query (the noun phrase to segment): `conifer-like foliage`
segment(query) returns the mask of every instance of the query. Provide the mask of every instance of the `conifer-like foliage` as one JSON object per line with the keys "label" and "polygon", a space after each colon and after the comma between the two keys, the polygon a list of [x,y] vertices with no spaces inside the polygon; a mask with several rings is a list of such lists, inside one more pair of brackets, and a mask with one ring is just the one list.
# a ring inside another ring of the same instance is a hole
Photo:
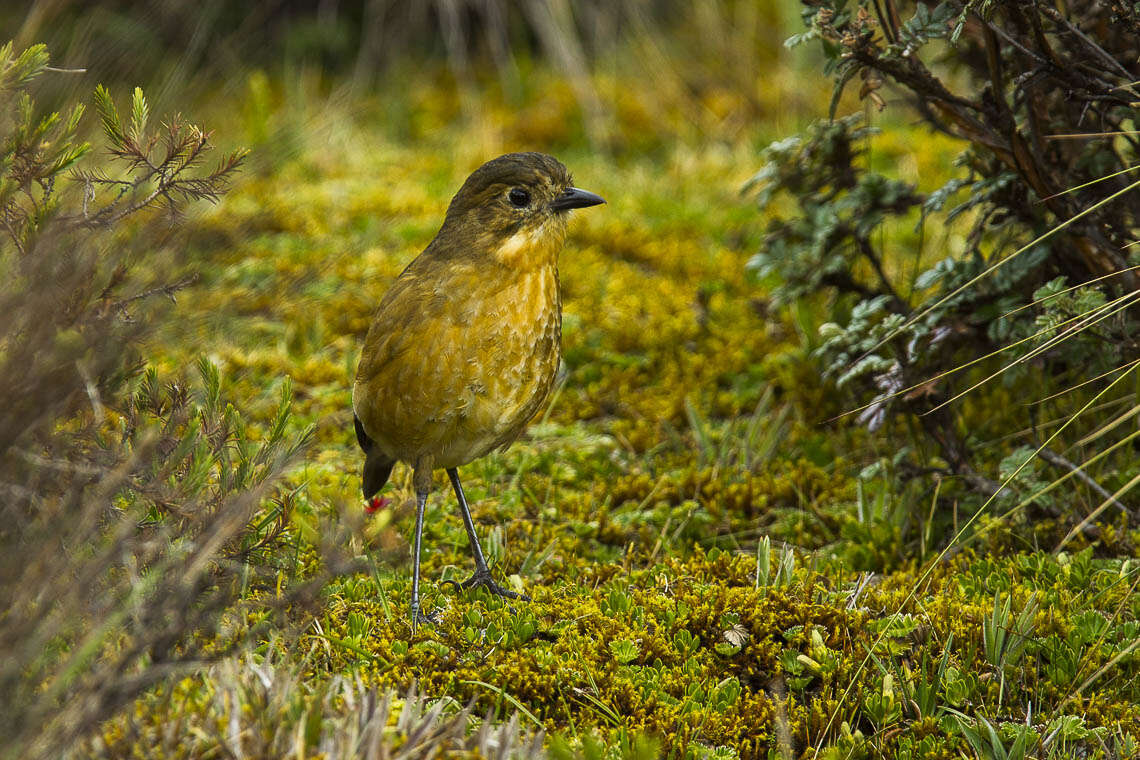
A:
{"label": "conifer-like foliage", "polygon": [[82,139],[84,107],[78,104],[64,114],[38,111],[30,91],[49,66],[43,45],[16,53],[11,44],[0,47],[0,406],[0,650],[0,731],[3,757],[55,756],[150,686],[189,664],[224,652],[240,631],[215,639],[224,611],[241,591],[237,573],[278,537],[288,498],[268,502],[275,478],[309,438],[306,432],[289,431],[291,391],[285,383],[271,429],[254,438],[248,434],[241,414],[224,401],[218,369],[200,361],[196,378],[161,379],[146,363],[145,343],[161,316],[160,304],[194,279],[167,244],[170,219],[193,201],[218,199],[242,161],[242,152],[226,156],[213,168],[202,168],[210,148],[208,132],[174,118],[153,129],[144,94],[135,89],[129,117],[122,120],[107,89],[97,89],[94,102],[112,161],[97,171],[77,168],[93,148]]}
{"label": "conifer-like foliage", "polygon": [[866,425],[900,443],[883,463],[901,485],[930,503],[929,476],[949,479],[940,494],[943,507],[960,498],[1033,523],[1037,538],[1058,547],[1075,539],[1099,541],[1111,553],[1129,549],[1129,541],[1104,537],[1095,520],[1135,528],[1136,511],[1123,500],[1138,473],[1128,440],[1112,423],[1135,415],[1137,240],[1140,230],[1137,201],[1140,136],[1135,132],[1140,16],[1132,3],[968,2],[913,3],[804,0],[806,31],[789,42],[821,44],[834,85],[833,114],[844,90],[856,87],[870,114],[908,109],[935,130],[961,141],[957,176],[933,191],[921,192],[888,170],[871,169],[868,148],[876,131],[857,115],[821,123],[806,134],[769,146],[766,166],[754,180],[762,205],[783,192],[795,200],[799,211],[778,216],[751,266],[778,279],[777,298],[787,302],[821,294],[830,299],[834,318],[809,339],[816,357]]}

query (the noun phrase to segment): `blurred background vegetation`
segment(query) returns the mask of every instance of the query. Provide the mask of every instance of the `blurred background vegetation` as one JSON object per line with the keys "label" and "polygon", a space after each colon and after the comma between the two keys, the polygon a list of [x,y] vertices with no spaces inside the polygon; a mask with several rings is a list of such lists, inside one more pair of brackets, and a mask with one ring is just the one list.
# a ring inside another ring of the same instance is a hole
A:
{"label": "blurred background vegetation", "polygon": [[[2,592],[0,691],[3,756],[92,755],[414,757],[433,747],[457,754],[576,757],[1135,757],[1140,739],[1140,595],[1135,334],[1137,108],[1140,11],[1130,2],[1030,2],[503,0],[228,2],[44,0],[0,7],[3,183],[0,374],[8,416],[0,429]],[[429,505],[428,598],[444,619],[411,642],[405,618],[410,483],[397,472],[391,511],[364,515],[348,398],[359,344],[384,287],[434,235],[451,192],[483,160],[516,148],[554,153],[610,204],[575,221],[562,268],[566,380],[527,438],[467,469],[477,521],[495,565],[536,598],[518,614],[480,593],[451,598],[437,581],[463,572],[464,536],[443,491]]]}
{"label": "blurred background vegetation", "polygon": [[[189,3],[174,1],[110,3],[42,2],[27,9],[12,5],[2,12],[5,28],[14,29],[17,44],[46,42],[59,66],[74,66],[100,72],[102,80],[153,83],[148,92],[158,111],[172,98],[181,99],[220,87],[241,87],[249,71],[265,70],[276,84],[311,75],[328,88],[343,88],[356,95],[388,91],[391,84],[428,65],[465,90],[475,109],[490,89],[517,107],[526,104],[533,66],[551,65],[578,100],[579,110],[570,129],[585,130],[591,139],[615,138],[612,110],[621,106],[602,91],[605,79],[644,83],[648,97],[634,99],[666,109],[678,109],[698,127],[724,119],[713,101],[718,97],[734,101],[736,127],[741,128],[767,103],[763,81],[766,70],[782,57],[783,32],[798,14],[794,3],[570,2],[517,3],[494,0],[483,2],[266,2],[250,8],[223,2]],[[649,113],[646,128],[661,114]]]}

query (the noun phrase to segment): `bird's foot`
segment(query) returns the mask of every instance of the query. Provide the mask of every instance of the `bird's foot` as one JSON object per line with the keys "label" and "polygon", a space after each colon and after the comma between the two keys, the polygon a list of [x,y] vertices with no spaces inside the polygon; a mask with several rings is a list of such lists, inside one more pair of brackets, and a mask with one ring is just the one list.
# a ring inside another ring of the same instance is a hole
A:
{"label": "bird's foot", "polygon": [[418,602],[412,604],[411,615],[411,624],[413,635],[414,635],[419,624],[423,624],[438,625],[441,621],[441,615],[438,610],[428,613],[420,609]]}
{"label": "bird's foot", "polygon": [[472,576],[462,583],[452,580],[442,581],[452,585],[458,590],[465,590],[477,587],[484,587],[491,594],[510,599],[530,602],[531,598],[525,594],[507,589],[499,585],[493,578],[489,570],[475,571]]}

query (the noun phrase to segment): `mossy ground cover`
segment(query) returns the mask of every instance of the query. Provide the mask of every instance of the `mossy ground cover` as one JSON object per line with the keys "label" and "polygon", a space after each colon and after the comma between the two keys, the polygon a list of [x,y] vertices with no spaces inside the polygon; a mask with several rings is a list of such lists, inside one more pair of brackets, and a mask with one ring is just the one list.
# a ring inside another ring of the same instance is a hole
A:
{"label": "mossy ground cover", "polygon": [[[658,116],[628,97],[618,115],[627,148],[614,153],[592,149],[583,136],[571,90],[538,70],[526,113],[489,99],[473,108],[437,77],[422,75],[406,90],[346,101],[282,88],[255,74],[246,91],[209,104],[218,114],[243,114],[242,136],[256,144],[251,169],[219,206],[201,217],[186,243],[200,255],[202,280],[181,302],[155,358],[163,375],[176,375],[202,352],[221,369],[226,393],[267,426],[287,377],[297,392],[295,426],[316,425],[315,445],[289,478],[288,527],[270,560],[278,585],[300,582],[320,562],[319,537],[332,523],[351,526],[347,549],[371,563],[372,572],[336,579],[324,589],[320,609],[292,611],[300,635],[270,635],[242,666],[298,673],[278,713],[255,698],[256,684],[228,698],[224,671],[208,670],[158,690],[105,730],[106,749],[123,755],[162,745],[169,754],[209,754],[211,737],[269,730],[267,715],[294,732],[299,753],[315,753],[346,709],[333,682],[420,692],[500,721],[517,712],[523,730],[543,730],[590,754],[600,736],[609,755],[666,752],[674,756],[999,757],[1019,744],[1038,757],[1130,757],[1140,743],[1140,598],[1136,563],[1072,555],[967,549],[929,566],[899,544],[884,502],[870,502],[855,477],[879,447],[853,425],[825,423],[843,409],[795,339],[822,316],[774,313],[744,265],[759,243],[764,220],[740,193],[774,127],[706,139],[662,139]],[[453,190],[483,159],[519,147],[552,151],[609,204],[576,216],[561,264],[566,374],[549,407],[517,444],[461,470],[493,571],[534,600],[512,607],[481,592],[455,592],[443,581],[464,579],[472,568],[462,524],[442,472],[427,508],[424,557],[425,607],[441,617],[412,636],[408,614],[413,493],[408,470],[396,468],[387,511],[365,516],[357,488],[361,458],[352,434],[351,380],[371,311],[397,272],[432,238]],[[880,137],[876,160],[896,160],[905,178],[934,187],[954,156],[950,144],[905,126]],[[770,108],[804,97],[791,73],[773,77]],[[273,597],[275,583],[252,583],[249,597]],[[722,92],[706,106],[734,113]],[[819,108],[826,92],[805,98]]]}

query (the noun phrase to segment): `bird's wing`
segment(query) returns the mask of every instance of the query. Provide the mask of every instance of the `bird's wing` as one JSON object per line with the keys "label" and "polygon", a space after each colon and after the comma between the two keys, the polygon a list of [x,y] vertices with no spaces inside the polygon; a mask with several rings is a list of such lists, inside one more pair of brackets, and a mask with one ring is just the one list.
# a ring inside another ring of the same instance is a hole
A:
{"label": "bird's wing", "polygon": [[392,453],[399,449],[414,450],[447,435],[453,422],[464,415],[473,392],[470,387],[476,365],[472,363],[471,326],[478,299],[468,298],[480,275],[466,263],[423,261],[420,257],[396,280],[380,304],[364,343],[353,392],[354,408],[369,436]]}
{"label": "bird's wing", "polygon": [[365,431],[358,415],[354,414],[354,427],[357,440],[360,447],[366,454],[372,450],[375,444]]}
{"label": "bird's wing", "polygon": [[446,308],[441,308],[439,289],[432,284],[428,278],[420,276],[409,267],[393,284],[378,307],[365,340],[356,376],[356,384],[367,384],[410,352],[428,350],[428,344],[450,318]]}

